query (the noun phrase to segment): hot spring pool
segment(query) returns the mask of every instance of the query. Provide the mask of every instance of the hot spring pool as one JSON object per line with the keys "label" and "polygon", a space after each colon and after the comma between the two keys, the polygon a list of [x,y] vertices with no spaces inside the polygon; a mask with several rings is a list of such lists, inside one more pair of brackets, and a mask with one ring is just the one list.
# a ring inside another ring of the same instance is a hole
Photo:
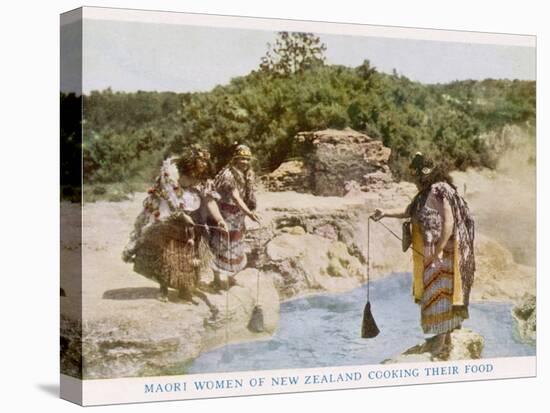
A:
{"label": "hot spring pool", "polygon": [[[292,300],[281,304],[279,329],[269,340],[232,344],[202,354],[184,371],[191,373],[221,372],[371,364],[375,364],[399,354],[425,339],[420,327],[420,311],[411,296],[411,274],[395,274],[371,283],[370,295],[373,315],[381,332],[375,339],[360,339],[360,331],[367,290],[366,285],[342,294],[325,294]],[[535,346],[522,343],[516,339],[510,304],[485,302],[470,305],[470,319],[464,323],[464,327],[474,330],[485,338],[485,345],[482,356],[486,358],[535,355]]]}

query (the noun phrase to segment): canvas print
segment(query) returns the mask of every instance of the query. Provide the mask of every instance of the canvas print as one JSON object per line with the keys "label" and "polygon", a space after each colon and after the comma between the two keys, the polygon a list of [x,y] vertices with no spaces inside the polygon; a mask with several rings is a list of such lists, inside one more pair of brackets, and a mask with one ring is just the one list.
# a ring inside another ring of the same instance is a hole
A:
{"label": "canvas print", "polygon": [[98,404],[513,377],[534,376],[536,361],[536,192],[536,116],[535,41],[533,36],[457,32],[94,8],[82,8],[61,16],[61,365],[63,397],[85,404]]}

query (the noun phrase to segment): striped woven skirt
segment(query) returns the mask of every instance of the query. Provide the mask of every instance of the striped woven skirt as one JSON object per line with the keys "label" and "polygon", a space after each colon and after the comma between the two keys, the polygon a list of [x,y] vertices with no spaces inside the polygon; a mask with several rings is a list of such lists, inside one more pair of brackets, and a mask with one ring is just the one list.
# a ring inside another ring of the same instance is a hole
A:
{"label": "striped woven skirt", "polygon": [[245,231],[245,214],[236,206],[224,203],[219,204],[220,211],[229,229],[229,233],[215,229],[211,231],[209,243],[213,255],[212,268],[216,271],[231,275],[244,269],[247,265],[246,246],[244,241]]}
{"label": "striped woven skirt", "polygon": [[[452,302],[454,273],[453,264],[454,253],[452,247],[444,250],[442,259],[425,263],[423,276],[424,290],[421,302],[421,325],[425,334],[439,334],[449,332],[459,327],[465,318],[468,318],[467,309],[463,306],[453,306]],[[447,245],[454,245],[450,241]]]}

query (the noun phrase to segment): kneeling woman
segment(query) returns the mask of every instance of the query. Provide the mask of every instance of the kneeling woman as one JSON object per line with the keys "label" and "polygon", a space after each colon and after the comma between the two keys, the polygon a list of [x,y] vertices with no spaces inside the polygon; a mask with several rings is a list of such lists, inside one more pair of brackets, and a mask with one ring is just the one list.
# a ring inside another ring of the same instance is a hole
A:
{"label": "kneeling woman", "polygon": [[372,218],[376,221],[384,217],[401,218],[410,218],[412,226],[413,272],[413,294],[417,303],[421,304],[421,325],[425,334],[435,334],[435,353],[443,354],[447,349],[450,339],[450,333],[455,329],[460,328],[464,319],[468,318],[469,297],[475,270],[474,247],[474,223],[466,202],[459,194],[449,175],[420,153],[417,153],[409,166],[418,191],[412,202],[405,210],[385,211],[377,209]]}
{"label": "kneeling woman", "polygon": [[158,281],[160,285],[160,301],[167,301],[168,287],[178,290],[180,299],[191,300],[193,292],[202,295],[196,291],[202,270],[208,267],[210,260],[210,255],[205,235],[205,225],[208,216],[221,231],[226,231],[227,227],[220,213],[216,202],[220,197],[213,187],[213,182],[207,178],[209,166],[210,153],[197,147],[187,149],[182,156],[164,161],[161,171],[143,204],[143,210],[137,218],[130,240],[123,253],[123,259],[127,262],[133,262],[135,272]]}

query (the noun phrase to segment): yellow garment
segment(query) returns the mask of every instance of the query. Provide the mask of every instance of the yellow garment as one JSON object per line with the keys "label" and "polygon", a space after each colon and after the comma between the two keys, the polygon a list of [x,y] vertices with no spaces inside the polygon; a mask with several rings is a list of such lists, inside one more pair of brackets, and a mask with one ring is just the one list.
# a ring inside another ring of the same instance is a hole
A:
{"label": "yellow garment", "polygon": [[[420,302],[424,291],[423,272],[424,274],[424,262],[422,253],[424,252],[424,244],[422,235],[419,224],[412,222],[412,238],[413,260],[413,295],[416,302]],[[453,288],[452,305],[463,305],[463,296],[462,283],[459,264],[458,241],[455,236],[454,244],[453,265]]]}
{"label": "yellow garment", "polygon": [[424,250],[424,245],[422,235],[419,224],[412,222],[412,238],[413,260],[413,295],[416,302],[420,302],[424,291],[423,276],[424,268],[423,257],[421,254]]}
{"label": "yellow garment", "polygon": [[454,306],[460,305],[464,305],[463,298],[462,279],[460,271],[459,262],[458,238],[458,234],[456,234],[454,242],[454,252],[453,265],[454,269],[453,274],[454,274],[453,293],[452,302]]}

